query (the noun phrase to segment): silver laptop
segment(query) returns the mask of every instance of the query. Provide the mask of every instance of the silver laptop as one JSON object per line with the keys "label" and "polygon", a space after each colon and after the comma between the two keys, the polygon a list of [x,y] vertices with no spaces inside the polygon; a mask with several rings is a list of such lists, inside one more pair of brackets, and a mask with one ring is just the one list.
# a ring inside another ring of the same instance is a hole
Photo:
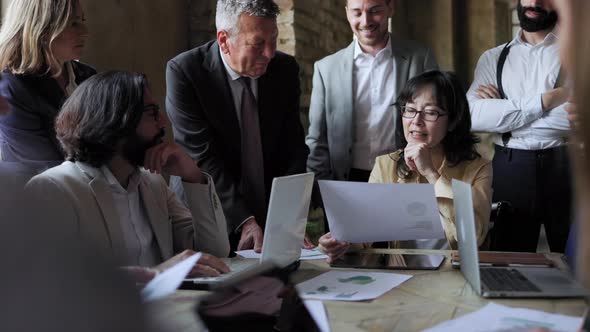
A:
{"label": "silver laptop", "polygon": [[191,288],[191,282],[197,288],[207,288],[220,286],[219,284],[231,278],[236,274],[248,270],[254,269],[258,263],[270,263],[279,268],[285,267],[299,260],[301,253],[301,248],[304,238],[314,178],[314,173],[307,173],[273,178],[265,229],[264,234],[262,252],[260,259],[245,259],[241,258],[223,259],[230,266],[231,272],[217,277],[210,277],[186,279],[182,286]]}
{"label": "silver laptop", "polygon": [[589,293],[568,274],[555,267],[479,267],[478,250],[476,238],[474,212],[471,186],[466,183],[452,179],[452,185],[454,200],[455,220],[459,250],[461,258],[460,269],[466,279],[476,293],[483,297],[503,298],[516,297],[524,298],[543,297],[586,297]]}

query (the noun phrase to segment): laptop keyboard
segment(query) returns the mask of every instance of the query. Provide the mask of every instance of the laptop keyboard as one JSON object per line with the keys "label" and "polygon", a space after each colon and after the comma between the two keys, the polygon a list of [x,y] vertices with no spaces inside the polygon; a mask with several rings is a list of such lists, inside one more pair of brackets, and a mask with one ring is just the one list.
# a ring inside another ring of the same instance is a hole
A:
{"label": "laptop keyboard", "polygon": [[531,282],[521,273],[515,269],[505,269],[483,268],[480,271],[481,279],[484,285],[491,291],[513,291],[534,292],[538,292],[542,291]]}

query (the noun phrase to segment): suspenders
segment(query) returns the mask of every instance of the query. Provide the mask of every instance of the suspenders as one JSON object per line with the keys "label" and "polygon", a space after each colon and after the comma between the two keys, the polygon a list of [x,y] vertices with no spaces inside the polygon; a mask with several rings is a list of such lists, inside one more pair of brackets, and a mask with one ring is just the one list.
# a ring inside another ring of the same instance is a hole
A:
{"label": "suspenders", "polygon": [[[512,42],[508,42],[504,47],[501,52],[498,60],[496,73],[497,85],[499,93],[502,99],[507,99],[503,89],[502,80],[502,74],[504,65],[507,57],[510,51],[511,43]],[[511,137],[511,132],[507,132],[502,134],[502,142],[504,147],[506,148],[509,141]],[[555,88],[562,86],[562,82],[563,78],[562,71],[561,66],[554,87]]]}
{"label": "suspenders", "polygon": [[[502,99],[507,99],[503,89],[502,80],[502,75],[503,69],[505,62],[510,50],[510,42],[508,42],[502,50],[497,64],[497,69],[496,73],[497,85],[499,93]],[[502,142],[504,147],[506,148],[509,141],[511,137],[511,132],[507,132],[502,134]]]}

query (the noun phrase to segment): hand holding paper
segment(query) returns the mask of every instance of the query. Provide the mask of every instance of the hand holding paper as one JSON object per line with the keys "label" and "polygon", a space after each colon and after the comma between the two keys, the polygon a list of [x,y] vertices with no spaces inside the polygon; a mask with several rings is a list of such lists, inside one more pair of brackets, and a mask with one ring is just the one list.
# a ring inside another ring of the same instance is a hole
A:
{"label": "hand holding paper", "polygon": [[196,253],[177,264],[171,267],[159,274],[142,289],[141,294],[144,301],[151,301],[159,299],[171,294],[179,287],[183,280],[194,267],[201,256],[201,253]]}

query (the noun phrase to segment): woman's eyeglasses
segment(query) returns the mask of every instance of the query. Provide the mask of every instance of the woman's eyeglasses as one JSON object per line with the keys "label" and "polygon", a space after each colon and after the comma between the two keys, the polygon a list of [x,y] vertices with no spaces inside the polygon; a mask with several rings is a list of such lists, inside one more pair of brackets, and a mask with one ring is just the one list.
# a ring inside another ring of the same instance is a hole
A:
{"label": "woman's eyeglasses", "polygon": [[433,122],[437,121],[439,117],[448,115],[447,113],[440,110],[430,108],[420,111],[412,107],[406,106],[401,106],[401,114],[403,118],[414,119],[421,112],[422,119],[426,121]]}

